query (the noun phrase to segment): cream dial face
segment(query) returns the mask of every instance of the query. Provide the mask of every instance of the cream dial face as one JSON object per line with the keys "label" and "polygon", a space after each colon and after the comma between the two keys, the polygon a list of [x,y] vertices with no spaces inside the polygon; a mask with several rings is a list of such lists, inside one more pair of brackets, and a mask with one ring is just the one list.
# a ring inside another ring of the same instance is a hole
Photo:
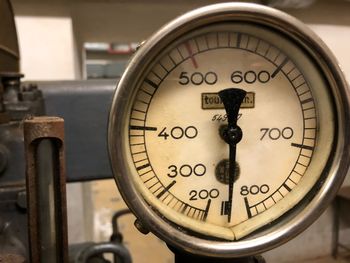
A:
{"label": "cream dial face", "polygon": [[[187,34],[175,41],[154,60],[154,64],[149,66],[136,92],[130,111],[128,133],[128,154],[132,159],[133,181],[147,202],[157,211],[174,223],[197,233],[230,240],[237,240],[272,222],[299,203],[316,183],[328,158],[334,133],[331,106],[324,82],[318,70],[301,49],[291,42],[264,28],[236,23],[211,26]],[[227,113],[217,92],[230,88],[242,89],[247,93],[240,107],[237,123],[243,134],[242,140],[236,145],[235,180],[230,190],[229,183],[229,146],[223,138],[223,131],[227,125]],[[232,200],[228,197],[232,192]]]}

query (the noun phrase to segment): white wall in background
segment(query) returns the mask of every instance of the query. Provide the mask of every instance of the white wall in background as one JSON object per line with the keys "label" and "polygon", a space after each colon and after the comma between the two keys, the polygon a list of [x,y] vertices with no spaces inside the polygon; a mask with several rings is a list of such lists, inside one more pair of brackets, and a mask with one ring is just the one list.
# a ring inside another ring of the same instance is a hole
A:
{"label": "white wall in background", "polygon": [[320,37],[332,51],[338,60],[348,80],[350,80],[350,54],[349,50],[350,42],[350,26],[333,25],[311,24],[310,27],[316,34],[320,36]]}
{"label": "white wall in background", "polygon": [[17,16],[15,17],[19,41],[21,60],[21,72],[25,73],[25,79],[30,80],[72,80],[77,78],[74,43],[72,20],[70,17],[47,17]]}

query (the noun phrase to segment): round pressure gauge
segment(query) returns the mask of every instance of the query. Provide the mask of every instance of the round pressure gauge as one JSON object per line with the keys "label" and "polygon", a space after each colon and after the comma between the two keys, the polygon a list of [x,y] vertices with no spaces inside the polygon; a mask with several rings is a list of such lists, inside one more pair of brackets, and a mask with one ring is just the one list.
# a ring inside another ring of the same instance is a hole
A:
{"label": "round pressure gauge", "polygon": [[108,140],[111,163],[120,192],[130,208],[144,225],[170,245],[198,254],[210,256],[236,257],[260,253],[285,242],[302,231],[318,217],[330,202],[342,182],[347,170],[349,157],[349,104],[345,81],[335,59],[319,38],[294,18],[270,8],[249,4],[226,3],[201,8],[183,15],[162,28],[143,44],[133,57],[116,90],[110,114]]}

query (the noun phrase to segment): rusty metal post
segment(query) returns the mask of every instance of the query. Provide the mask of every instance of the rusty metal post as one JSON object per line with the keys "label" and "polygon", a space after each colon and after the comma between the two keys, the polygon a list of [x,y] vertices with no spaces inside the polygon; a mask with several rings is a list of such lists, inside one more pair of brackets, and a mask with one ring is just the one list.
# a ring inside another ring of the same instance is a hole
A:
{"label": "rusty metal post", "polygon": [[35,263],[68,263],[67,221],[66,194],[66,182],[64,148],[64,123],[63,119],[55,117],[34,117],[24,121],[24,134],[26,166],[27,199],[28,213],[28,220],[30,255],[30,262]]}

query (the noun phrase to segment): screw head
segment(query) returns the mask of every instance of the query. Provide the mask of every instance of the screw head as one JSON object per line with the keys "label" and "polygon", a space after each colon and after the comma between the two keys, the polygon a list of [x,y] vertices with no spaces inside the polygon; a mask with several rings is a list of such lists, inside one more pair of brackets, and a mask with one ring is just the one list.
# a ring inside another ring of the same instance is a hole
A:
{"label": "screw head", "polygon": [[20,191],[22,192],[18,192],[17,197],[17,201],[16,203],[19,208],[23,209],[27,209],[27,199],[26,192],[24,191]]}
{"label": "screw head", "polygon": [[146,235],[147,234],[150,232],[149,229],[144,226],[142,222],[138,219],[136,219],[134,223],[135,226],[141,233]]}

